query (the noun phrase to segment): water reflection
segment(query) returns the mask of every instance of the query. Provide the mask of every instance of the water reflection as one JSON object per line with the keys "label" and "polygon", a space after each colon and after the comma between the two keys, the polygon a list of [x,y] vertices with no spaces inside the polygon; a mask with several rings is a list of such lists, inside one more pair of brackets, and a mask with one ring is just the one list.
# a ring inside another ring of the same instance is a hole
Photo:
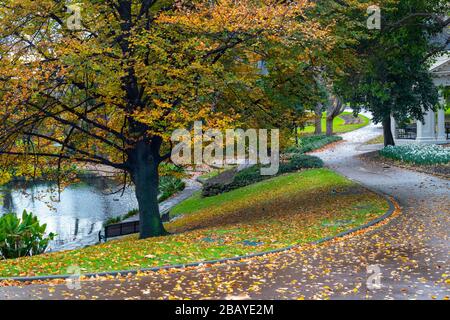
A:
{"label": "water reflection", "polygon": [[50,245],[49,250],[59,250],[70,249],[96,243],[98,239],[98,233],[101,229],[104,221],[109,218],[119,216],[137,207],[137,202],[132,188],[126,188],[124,194],[110,194],[119,187],[111,180],[104,178],[91,178],[65,188],[60,195],[57,191],[56,184],[47,182],[31,183],[14,182],[2,187],[0,191],[0,214],[11,212],[21,213],[24,209],[37,215],[41,223],[47,223],[47,231],[56,233],[57,237]]}

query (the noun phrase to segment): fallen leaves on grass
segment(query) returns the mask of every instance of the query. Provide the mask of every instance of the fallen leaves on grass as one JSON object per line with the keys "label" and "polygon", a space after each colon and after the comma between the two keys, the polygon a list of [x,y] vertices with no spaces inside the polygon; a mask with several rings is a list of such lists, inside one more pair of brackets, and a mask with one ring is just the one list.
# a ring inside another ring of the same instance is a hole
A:
{"label": "fallen leaves on grass", "polygon": [[67,267],[74,265],[80,267],[83,273],[88,273],[135,269],[229,258],[288,247],[293,245],[304,244],[326,237],[335,235],[341,232],[366,223],[384,214],[388,207],[385,199],[328,170],[318,169],[283,176],[262,182],[263,188],[256,189],[256,193],[246,192],[245,187],[235,192],[241,192],[240,196],[229,201],[222,201],[221,206],[211,206],[189,213],[172,223],[167,224],[167,229],[174,234],[170,236],[139,240],[134,236],[78,250],[46,254],[27,258],[4,261],[0,262],[0,276],[29,276],[67,273]]}

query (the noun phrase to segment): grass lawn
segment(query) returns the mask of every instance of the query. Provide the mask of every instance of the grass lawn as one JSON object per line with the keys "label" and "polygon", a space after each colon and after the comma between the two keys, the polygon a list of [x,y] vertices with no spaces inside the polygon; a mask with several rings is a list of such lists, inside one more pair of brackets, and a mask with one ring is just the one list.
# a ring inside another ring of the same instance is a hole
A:
{"label": "grass lawn", "polygon": [[50,253],[32,257],[0,261],[0,276],[5,277],[12,276],[66,274],[68,266],[79,266],[84,273],[142,268],[238,256],[305,243],[338,233],[363,224],[380,216],[389,208],[385,199],[364,189],[343,177],[327,169],[315,169],[280,176],[249,186],[212,197],[202,199],[198,193],[173,209],[173,216],[178,215],[178,219],[165,225],[172,235],[143,240],[139,240],[134,236],[78,250]]}
{"label": "grass lawn", "polygon": [[[361,123],[357,124],[350,124],[346,125],[344,120],[338,116],[334,119],[333,123],[333,127],[334,133],[343,133],[355,130],[365,126],[369,124],[370,119],[362,115],[358,115],[358,116],[362,121]],[[309,134],[314,133],[315,128],[312,124],[311,126],[307,126],[302,130],[299,132],[302,134]],[[326,113],[323,113],[322,122],[322,129],[325,133],[326,127]],[[341,115],[350,115],[353,113],[349,112],[345,112]]]}

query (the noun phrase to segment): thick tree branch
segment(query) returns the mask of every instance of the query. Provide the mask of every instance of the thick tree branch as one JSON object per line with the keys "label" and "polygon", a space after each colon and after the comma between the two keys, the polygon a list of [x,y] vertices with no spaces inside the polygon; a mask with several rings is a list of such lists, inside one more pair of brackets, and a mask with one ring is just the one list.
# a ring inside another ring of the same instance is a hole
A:
{"label": "thick tree branch", "polygon": [[120,151],[121,152],[126,152],[123,148],[109,140],[80,127],[79,125],[75,123],[62,118],[57,116],[54,114],[35,104],[30,102],[26,102],[26,104],[33,107],[42,112],[47,116],[61,123],[75,128],[79,131],[106,144]]}
{"label": "thick tree branch", "polygon": [[69,145],[69,141],[62,141],[58,139],[41,134],[33,132],[25,132],[24,134],[35,137],[40,138],[59,144],[63,147],[67,147],[69,149],[82,155],[102,162],[103,164],[115,167],[119,167],[121,165],[112,162],[104,158],[99,156],[80,149],[70,144]]}

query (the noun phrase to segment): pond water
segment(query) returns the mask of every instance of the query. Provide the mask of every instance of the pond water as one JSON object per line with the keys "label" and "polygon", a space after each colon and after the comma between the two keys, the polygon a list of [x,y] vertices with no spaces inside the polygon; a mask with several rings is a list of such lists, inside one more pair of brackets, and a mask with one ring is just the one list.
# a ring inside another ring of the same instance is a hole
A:
{"label": "pond water", "polygon": [[82,247],[93,244],[98,243],[98,234],[102,227],[104,222],[110,218],[120,216],[137,207],[137,201],[135,197],[133,188],[127,188],[123,194],[119,193],[111,194],[121,188],[112,181],[106,178],[88,178],[66,188],[58,195],[56,183],[30,183],[16,182],[0,187],[0,215],[9,212],[15,212],[21,214],[24,209],[36,215],[41,223],[47,223],[47,232],[52,232],[58,234],[49,246],[48,251],[57,251]]}

